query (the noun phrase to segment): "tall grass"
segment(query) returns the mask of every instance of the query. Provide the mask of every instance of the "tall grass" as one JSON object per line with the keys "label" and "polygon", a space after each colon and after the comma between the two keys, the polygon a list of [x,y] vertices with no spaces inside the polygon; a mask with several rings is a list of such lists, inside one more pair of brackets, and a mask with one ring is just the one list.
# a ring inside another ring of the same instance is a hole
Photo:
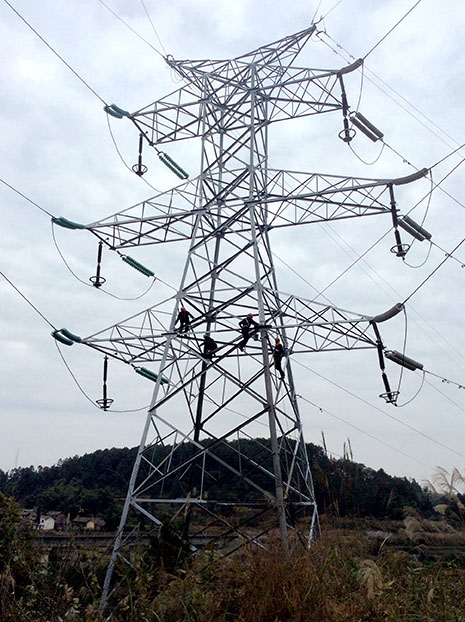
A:
{"label": "tall grass", "polygon": [[134,555],[132,568],[125,565],[117,569],[115,587],[106,616],[98,617],[99,590],[107,561],[96,553],[79,551],[72,547],[59,555],[52,555],[46,564],[37,557],[34,565],[20,565],[12,558],[1,578],[0,620],[9,622],[167,622],[465,622],[465,572],[458,562],[426,562],[411,553],[394,551],[365,536],[362,530],[342,530],[326,527],[324,538],[314,543],[309,553],[294,541],[289,555],[284,553],[278,540],[268,540],[268,550],[249,549],[208,564],[215,555],[201,554],[180,570],[167,565],[157,550],[147,549]]}
{"label": "tall grass", "polygon": [[[465,598],[464,569],[457,564],[423,564],[410,554],[377,548],[360,533],[355,532],[350,536],[326,532],[324,539],[314,544],[310,553],[295,545],[289,555],[284,554],[278,542],[270,543],[270,550],[248,550],[239,555],[218,561],[215,567],[204,571],[200,557],[182,576],[170,574],[164,576],[155,593],[150,596],[150,584],[142,579],[136,589],[128,583],[125,588],[133,591],[131,597],[134,608],[129,607],[129,593],[125,597],[125,610],[115,614],[114,621],[129,622],[144,619],[161,622],[311,622],[315,620],[326,622],[398,622],[420,620],[424,622],[465,622]],[[147,617],[141,618],[141,602]],[[381,550],[377,556],[373,554],[374,550]]]}

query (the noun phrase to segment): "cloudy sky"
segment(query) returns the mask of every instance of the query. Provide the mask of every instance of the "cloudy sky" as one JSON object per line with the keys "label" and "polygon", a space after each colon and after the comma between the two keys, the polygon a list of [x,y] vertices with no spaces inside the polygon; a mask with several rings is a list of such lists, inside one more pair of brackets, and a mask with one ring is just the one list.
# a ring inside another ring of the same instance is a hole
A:
{"label": "cloudy sky", "polygon": [[[147,184],[126,168],[136,162],[138,138],[131,124],[111,119],[111,130],[120,154],[116,150],[99,97],[129,110],[138,109],[177,88],[178,82],[161,57],[166,53],[178,58],[231,58],[309,26],[314,16],[321,33],[306,47],[297,64],[302,67],[337,68],[366,55],[415,3],[404,0],[335,0],[278,2],[199,0],[169,2],[108,0],[108,4],[140,37],[110,13],[98,0],[72,2],[14,0],[13,6],[94,90],[95,95],[65,66],[4,2],[0,4],[0,40],[2,111],[0,118],[1,178],[50,213],[84,223],[101,219],[175,185],[177,181],[154,155],[147,154]],[[396,190],[400,210],[422,221],[439,247],[415,242],[404,263],[389,252],[394,239],[391,232],[347,272],[348,267],[390,229],[386,218],[361,219],[330,225],[312,225],[294,235],[282,234],[273,237],[278,277],[287,290],[311,299],[321,289],[335,305],[369,315],[381,312],[412,294],[443,260],[464,238],[465,208],[463,150],[447,157],[465,141],[463,98],[465,6],[461,0],[423,1],[367,56],[363,74],[358,70],[347,79],[349,101],[385,133],[385,149],[358,134],[351,149],[337,138],[342,125],[340,113],[274,125],[270,138],[270,166],[277,168],[379,178],[399,177],[433,165],[433,182],[441,185],[430,194],[431,183],[427,178]],[[338,456],[349,438],[355,461],[421,481],[430,478],[436,466],[465,470],[465,390],[443,378],[465,385],[465,343],[463,325],[465,244],[408,301],[406,327],[403,315],[382,326],[385,346],[402,351],[407,328],[406,353],[423,364],[428,373],[417,397],[402,408],[386,405],[378,396],[383,391],[375,351],[311,355],[293,362],[307,440],[320,444],[323,430],[329,451]],[[46,321],[1,277],[0,469],[54,464],[61,459],[107,447],[137,445],[145,418],[144,411],[103,413],[82,394],[61,358]],[[55,246],[49,216],[0,183],[1,219],[0,269],[49,322],[82,335],[90,335],[173,294],[169,286],[157,282],[147,295],[131,302],[147,289],[147,280],[109,254],[104,265],[107,294],[84,284],[95,273],[96,243],[88,234],[57,229]],[[108,390],[116,411],[140,409],[149,403],[151,385],[124,365],[112,361]],[[66,363],[91,401],[101,397],[101,358],[87,348],[66,348]],[[152,249],[138,256],[166,283],[176,286],[182,266],[179,251]],[[398,404],[408,403],[422,386],[421,373],[404,371]],[[193,176],[198,172],[198,155],[190,145],[180,145],[169,151]],[[387,370],[393,386],[397,386],[400,368],[390,363]]]}

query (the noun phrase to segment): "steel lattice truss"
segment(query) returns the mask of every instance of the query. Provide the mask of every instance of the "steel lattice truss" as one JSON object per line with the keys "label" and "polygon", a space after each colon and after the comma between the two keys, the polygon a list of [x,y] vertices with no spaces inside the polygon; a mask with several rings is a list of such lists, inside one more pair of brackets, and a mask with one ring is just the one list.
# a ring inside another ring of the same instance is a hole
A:
{"label": "steel lattice truss", "polygon": [[[242,337],[238,331],[238,320],[258,303],[252,289],[246,288],[241,291],[236,287],[225,287],[216,293],[223,299],[214,306],[208,307],[203,299],[205,292],[201,289],[184,296],[198,311],[189,334],[170,332],[170,316],[165,324],[159,313],[167,303],[146,310],[139,314],[85,339],[86,344],[108,355],[133,365],[165,362],[160,372],[174,384],[179,361],[199,362],[203,361],[201,344],[205,325],[210,315],[215,317],[215,332],[219,356],[230,354],[232,349],[236,350]],[[376,343],[372,335],[367,333],[370,318],[270,289],[263,288],[265,314],[264,332],[271,344],[270,335],[274,336],[277,330],[286,334],[288,354],[359,349],[375,347]],[[224,299],[235,294],[234,301]],[[237,356],[246,357],[241,352]],[[235,312],[233,316],[231,306]]]}
{"label": "steel lattice truss", "polygon": [[[200,175],[191,181],[86,227],[119,253],[126,248],[189,240],[183,275],[176,296],[82,340],[86,345],[137,368],[147,365],[157,380],[142,437],[104,589],[103,603],[107,598],[114,563],[134,540],[123,531],[130,512],[134,511],[154,528],[167,523],[175,526],[184,545],[195,543],[203,538],[229,551],[251,541],[262,547],[261,535],[278,526],[284,542],[301,514],[309,514],[311,527],[303,537],[308,540],[317,521],[316,505],[290,361],[287,357],[284,381],[275,372],[270,352],[276,336],[283,342],[288,357],[303,353],[377,347],[368,317],[282,292],[277,285],[270,240],[274,229],[342,219],[391,213],[395,208],[393,188],[400,180],[378,180],[269,169],[268,162],[268,126],[273,122],[343,109],[343,76],[361,64],[337,70],[301,69],[292,66],[298,54],[315,30],[315,26],[230,61],[177,61],[167,57],[167,62],[185,81],[184,87],[130,115],[130,119],[157,150],[170,142],[196,137],[201,139]],[[241,352],[238,321],[252,311],[261,327]],[[194,315],[190,332],[178,333],[174,324],[181,303]],[[204,357],[202,339],[206,332],[219,344],[213,360]]]}
{"label": "steel lattice truss", "polygon": [[122,249],[138,246],[184,240],[191,240],[198,217],[202,216],[213,224],[210,235],[216,235],[220,232],[229,235],[251,231],[247,205],[253,203],[255,210],[265,222],[268,230],[285,227],[387,213],[391,214],[389,188],[393,181],[343,177],[287,171],[268,170],[268,183],[261,195],[244,202],[244,193],[248,192],[249,176],[242,170],[237,172],[237,176],[212,199],[202,206],[197,206],[198,196],[197,188],[190,184],[159,195],[114,215],[109,219],[88,226],[97,236],[109,242],[113,248]]}

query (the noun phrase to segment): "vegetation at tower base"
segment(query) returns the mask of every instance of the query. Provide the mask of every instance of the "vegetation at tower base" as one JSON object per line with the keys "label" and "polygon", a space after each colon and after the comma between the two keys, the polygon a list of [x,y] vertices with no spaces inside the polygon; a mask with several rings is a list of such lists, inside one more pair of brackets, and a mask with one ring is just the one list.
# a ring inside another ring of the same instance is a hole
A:
{"label": "vegetation at tower base", "polygon": [[[114,449],[101,450],[79,457],[68,458],[51,467],[31,467],[14,469],[8,473],[0,472],[0,490],[12,497],[25,508],[39,507],[43,510],[60,510],[74,518],[78,513],[104,518],[107,529],[116,529],[137,449]],[[307,452],[313,473],[316,497],[321,513],[329,513],[335,516],[367,517],[401,519],[404,506],[413,507],[426,514],[433,514],[433,500],[431,494],[414,481],[398,477],[391,477],[382,470],[375,470],[347,459],[336,459],[328,457],[321,448],[312,444],[307,444]],[[212,477],[207,486],[208,499],[232,499],[243,501],[254,501],[251,497],[245,498],[238,479],[233,477],[217,461],[208,465]],[[241,451],[255,457],[269,441],[265,439],[246,440],[241,439]],[[235,443],[224,443],[221,456],[231,464],[237,459],[234,449]],[[165,491],[166,496],[172,498],[181,493],[178,479],[173,477]],[[170,451],[170,446],[156,449],[161,455]],[[187,442],[183,450],[188,456],[193,448]],[[176,459],[183,460],[181,451]],[[193,481],[194,486],[201,483]]]}
{"label": "vegetation at tower base", "polygon": [[[329,459],[319,447],[307,446],[314,467],[315,481],[326,515],[322,517],[324,537],[313,542],[310,554],[291,537],[290,556],[283,555],[278,534],[273,531],[265,541],[267,549],[245,548],[226,558],[207,548],[194,557],[184,555],[179,537],[168,528],[132,552],[132,568],[123,562],[116,564],[115,589],[109,600],[110,611],[102,618],[97,611],[109,554],[108,548],[85,547],[70,538],[68,545],[52,549],[21,527],[17,502],[0,492],[0,621],[5,622],[103,622],[111,611],[112,622],[139,622],[143,620],[197,622],[238,620],[244,622],[306,622],[310,620],[393,622],[418,619],[427,622],[464,622],[465,604],[465,533],[464,496],[451,488],[458,482],[455,471],[450,476],[443,470],[433,478],[434,489],[430,492],[403,478],[394,478],[351,461]],[[125,470],[130,468],[135,449],[112,449],[66,460],[49,469],[22,469],[0,474],[3,487],[12,486],[29,500],[40,499],[54,504],[63,496],[71,509],[80,500],[90,511],[100,491],[106,487],[115,495],[124,489]],[[384,518],[399,512],[400,502],[394,503],[394,495],[403,502],[402,521]],[[377,514],[383,518],[359,518],[373,506],[378,503]],[[341,490],[345,486],[354,498]],[[256,449],[252,440],[250,450]]]}
{"label": "vegetation at tower base", "polygon": [[[72,541],[69,546],[47,551],[31,544],[31,535],[21,531],[15,501],[0,494],[0,619],[4,622],[102,622],[111,618],[112,622],[140,622],[144,620],[162,622],[226,622],[232,620],[243,622],[308,622],[308,620],[390,622],[421,620],[425,622],[463,622],[465,609],[464,554],[434,560],[428,553],[434,525],[444,534],[448,529],[445,520],[427,521],[411,509],[404,521],[403,540],[408,546],[388,546],[385,540],[366,536],[365,527],[387,525],[372,519],[359,519],[358,526],[350,529],[338,519],[324,520],[324,538],[314,541],[310,553],[291,540],[291,554],[284,555],[276,533],[267,540],[267,549],[247,548],[229,557],[215,559],[215,552],[202,553],[188,560],[180,568],[176,545],[167,534],[161,543],[155,540],[148,546],[135,550],[131,559],[132,567],[124,563],[117,564],[115,589],[110,598],[109,609],[102,618],[98,612],[99,597],[109,553],[79,548]],[[419,528],[423,530],[422,540],[418,538]]]}

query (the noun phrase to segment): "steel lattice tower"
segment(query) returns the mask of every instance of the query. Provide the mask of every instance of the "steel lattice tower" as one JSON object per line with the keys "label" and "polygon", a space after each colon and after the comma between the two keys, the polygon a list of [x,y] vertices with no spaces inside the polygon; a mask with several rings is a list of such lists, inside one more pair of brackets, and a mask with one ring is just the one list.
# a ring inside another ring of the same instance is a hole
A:
{"label": "steel lattice tower", "polygon": [[[275,372],[271,352],[275,337],[282,339],[287,355],[377,347],[382,358],[382,345],[374,319],[282,292],[277,285],[270,240],[273,229],[379,214],[392,215],[398,251],[403,252],[397,229],[397,212],[393,187],[412,178],[381,180],[342,177],[271,169],[268,162],[268,130],[270,123],[334,111],[343,111],[343,139],[350,139],[343,75],[361,66],[361,61],[339,70],[299,69],[292,64],[315,30],[315,26],[234,59],[221,61],[176,61],[168,56],[167,62],[184,80],[184,87],[128,116],[143,137],[178,174],[183,172],[162,150],[166,144],[190,138],[201,138],[201,173],[196,179],[86,227],[104,243],[121,253],[132,247],[189,240],[189,246],[181,281],[173,298],[81,341],[85,344],[136,368],[155,382],[154,389],[130,482],[103,594],[105,604],[116,558],[125,556],[137,535],[124,531],[131,510],[157,530],[166,521],[175,527],[184,543],[205,537],[230,551],[249,541],[263,547],[262,536],[278,526],[285,547],[289,531],[301,515],[309,516],[307,531],[299,536],[308,543],[319,522],[291,365],[288,358],[283,381]],[[252,311],[260,325],[256,339],[251,339],[243,353],[239,348],[238,321]],[[180,304],[194,315],[190,331],[182,335],[174,328]],[[202,343],[205,332],[219,344],[213,360],[204,357]],[[182,413],[182,424],[172,424],[173,413]]]}

